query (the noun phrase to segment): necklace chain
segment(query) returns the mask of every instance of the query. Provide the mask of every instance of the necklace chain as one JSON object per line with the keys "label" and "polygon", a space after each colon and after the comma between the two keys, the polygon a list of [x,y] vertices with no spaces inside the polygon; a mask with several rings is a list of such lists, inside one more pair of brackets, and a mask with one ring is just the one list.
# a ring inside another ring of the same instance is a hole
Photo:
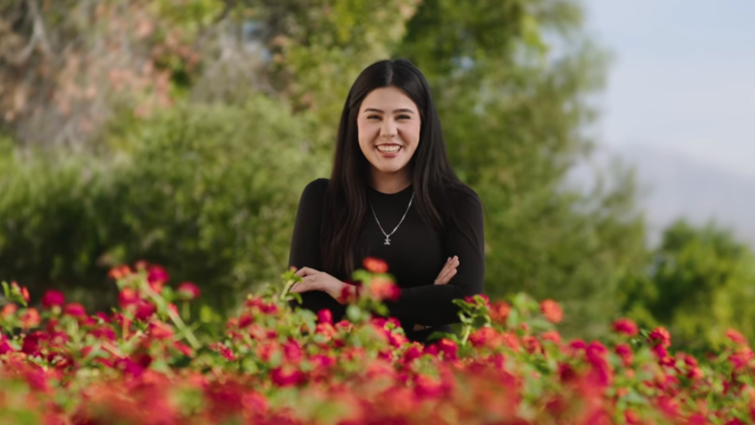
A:
{"label": "necklace chain", "polygon": [[405,212],[398,224],[393,230],[390,234],[386,234],[386,233],[382,227],[371,204],[370,205],[373,215],[381,231],[385,237],[384,245],[390,245],[390,238],[397,230],[404,220],[412,204],[414,196],[414,193],[412,193],[412,196]]}

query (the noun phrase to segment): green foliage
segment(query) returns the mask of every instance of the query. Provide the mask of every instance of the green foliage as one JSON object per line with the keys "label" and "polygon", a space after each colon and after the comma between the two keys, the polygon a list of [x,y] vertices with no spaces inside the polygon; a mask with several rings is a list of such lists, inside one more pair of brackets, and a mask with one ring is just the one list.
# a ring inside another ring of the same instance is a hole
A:
{"label": "green foliage", "polygon": [[628,282],[624,304],[625,310],[639,322],[648,327],[661,323],[667,325],[677,340],[677,345],[698,349],[724,344],[724,331],[731,327],[738,330],[751,340],[755,337],[755,312],[752,307],[755,303],[755,255],[747,246],[737,240],[729,233],[713,225],[694,227],[681,219],[666,229],[661,246],[652,253],[647,273]]}
{"label": "green foliage", "polygon": [[216,303],[227,306],[238,299],[239,292],[262,280],[274,278],[287,261],[289,239],[299,194],[308,181],[326,172],[327,163],[307,149],[315,143],[310,137],[312,122],[303,114],[292,120],[290,112],[280,103],[261,96],[251,99],[242,107],[181,105],[162,115],[113,135],[111,144],[120,148],[111,159],[73,157],[56,165],[51,159],[11,159],[10,170],[4,166],[1,180],[0,215],[4,218],[0,254],[3,278],[20,280],[35,288],[51,286],[76,287],[86,291],[87,303],[101,305],[108,300],[102,298],[102,268],[142,259],[162,263],[177,280],[193,278],[205,292],[214,294]]}
{"label": "green foliage", "polygon": [[634,209],[635,192],[631,173],[623,172],[608,176],[613,184],[586,194],[564,186],[569,168],[589,154],[593,143],[580,130],[593,121],[597,113],[585,98],[602,87],[607,57],[581,33],[581,8],[572,1],[513,1],[500,2],[428,2],[422,5],[413,19],[398,54],[409,58],[428,76],[442,121],[452,163],[461,177],[478,191],[487,209],[486,236],[487,247],[486,290],[493,297],[525,291],[537,297],[558,299],[569,313],[564,332],[596,335],[605,332],[600,318],[616,313],[616,283],[643,263],[644,224]]}

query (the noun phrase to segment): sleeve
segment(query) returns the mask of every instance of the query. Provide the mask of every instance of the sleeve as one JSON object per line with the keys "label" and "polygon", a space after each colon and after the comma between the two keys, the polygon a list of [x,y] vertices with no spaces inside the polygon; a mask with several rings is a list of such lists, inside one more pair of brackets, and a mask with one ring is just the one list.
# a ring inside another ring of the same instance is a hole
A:
{"label": "sleeve", "polygon": [[[318,270],[322,270],[320,246],[320,238],[324,201],[328,183],[328,179],[317,179],[306,186],[301,196],[296,216],[290,248],[288,266],[297,268],[308,267]],[[302,293],[302,307],[316,312],[323,309],[330,309],[335,317],[343,307],[327,293],[318,291]]]}
{"label": "sleeve", "polygon": [[402,289],[398,300],[386,303],[389,309],[390,315],[398,318],[403,321],[433,326],[444,325],[459,322],[458,312],[460,308],[451,301],[483,293],[485,265],[484,258],[484,229],[482,205],[476,193],[468,188],[469,193],[464,192],[454,203],[455,213],[458,226],[453,226],[447,231],[444,245],[447,256],[457,255],[460,263],[455,276],[445,285],[435,285],[431,282],[427,285]]}

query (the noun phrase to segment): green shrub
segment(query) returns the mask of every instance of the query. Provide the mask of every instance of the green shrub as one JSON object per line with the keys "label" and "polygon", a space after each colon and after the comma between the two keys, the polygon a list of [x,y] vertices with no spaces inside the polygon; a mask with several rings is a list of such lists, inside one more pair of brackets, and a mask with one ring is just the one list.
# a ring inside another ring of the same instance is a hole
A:
{"label": "green shrub", "polygon": [[299,195],[307,182],[328,172],[328,160],[310,152],[313,123],[306,115],[293,116],[280,102],[257,96],[241,106],[213,105],[180,105],[151,120],[120,128],[107,136],[106,143],[117,148],[99,156],[54,152],[23,154],[11,151],[3,156],[0,177],[0,217],[0,276],[25,282],[33,289],[52,287],[80,290],[73,296],[91,306],[104,307],[112,303],[114,295],[103,282],[103,268],[142,259],[163,264],[176,281],[191,277],[211,298],[216,307],[227,306],[240,297],[237,293],[276,276],[287,263],[289,240]]}

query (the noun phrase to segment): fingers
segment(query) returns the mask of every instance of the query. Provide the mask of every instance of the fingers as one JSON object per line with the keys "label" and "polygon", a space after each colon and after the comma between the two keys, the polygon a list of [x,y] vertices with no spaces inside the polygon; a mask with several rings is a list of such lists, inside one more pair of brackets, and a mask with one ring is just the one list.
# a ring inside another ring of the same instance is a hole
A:
{"label": "fingers", "polygon": [[318,275],[308,275],[303,278],[302,282],[297,282],[291,287],[290,292],[304,292],[316,290],[321,290],[318,280]]}
{"label": "fingers", "polygon": [[457,268],[460,263],[457,255],[453,257],[448,259],[446,263],[437,278],[435,284],[439,285],[443,285],[448,283],[453,277],[457,272]]}
{"label": "fingers", "polygon": [[295,274],[296,275],[302,277],[311,275],[320,272],[316,270],[308,267],[302,267],[302,268],[298,270]]}
{"label": "fingers", "polygon": [[291,287],[290,292],[295,293],[299,293],[306,292],[314,290],[314,289],[310,283],[306,282],[300,282],[295,284]]}

